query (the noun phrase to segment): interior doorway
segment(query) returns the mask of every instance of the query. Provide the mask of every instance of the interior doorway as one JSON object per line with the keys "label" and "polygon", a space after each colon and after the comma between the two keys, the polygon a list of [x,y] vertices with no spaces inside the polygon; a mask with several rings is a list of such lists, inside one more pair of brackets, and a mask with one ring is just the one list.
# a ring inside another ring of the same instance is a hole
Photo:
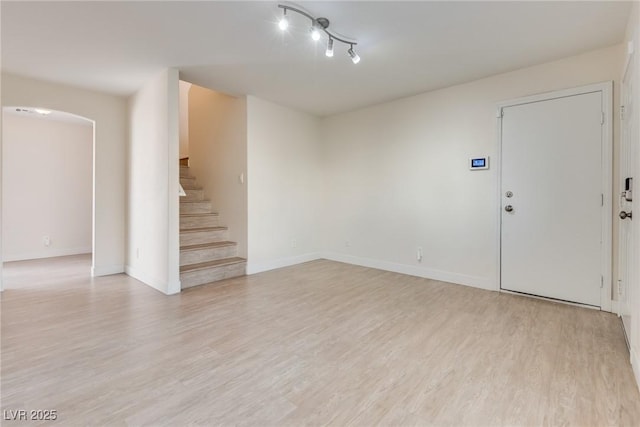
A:
{"label": "interior doorway", "polygon": [[[94,247],[94,121],[65,112],[30,107],[3,107],[2,150],[2,263],[23,263],[28,260],[38,260],[73,256],[75,265],[80,260],[86,264],[86,275],[90,277]],[[11,288],[13,283],[19,284],[21,280],[4,277],[3,288]]]}

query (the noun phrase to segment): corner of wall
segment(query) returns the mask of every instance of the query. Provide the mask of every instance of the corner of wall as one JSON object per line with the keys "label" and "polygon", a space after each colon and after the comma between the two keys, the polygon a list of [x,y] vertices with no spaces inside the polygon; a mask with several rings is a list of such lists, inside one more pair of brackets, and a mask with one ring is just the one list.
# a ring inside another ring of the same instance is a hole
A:
{"label": "corner of wall", "polygon": [[171,68],[167,70],[167,139],[168,181],[167,185],[168,193],[167,198],[168,202],[167,229],[168,236],[167,243],[167,294],[180,292],[180,283],[179,260],[180,256],[179,229],[179,188],[180,128],[180,86],[179,73],[177,69]]}

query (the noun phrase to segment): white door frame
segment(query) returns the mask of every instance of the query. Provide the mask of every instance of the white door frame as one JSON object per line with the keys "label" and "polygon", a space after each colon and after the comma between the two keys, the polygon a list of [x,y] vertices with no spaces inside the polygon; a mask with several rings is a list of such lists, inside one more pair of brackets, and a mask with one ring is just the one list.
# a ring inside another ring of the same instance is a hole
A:
{"label": "white door frame", "polygon": [[498,224],[496,240],[498,249],[496,262],[497,270],[497,280],[496,289],[501,292],[505,292],[500,288],[501,282],[501,259],[502,243],[501,239],[502,201],[502,113],[503,108],[536,102],[596,92],[602,92],[603,105],[602,146],[602,184],[603,202],[602,229],[602,245],[601,268],[603,279],[601,290],[601,310],[611,312],[612,306],[612,227],[613,213],[612,209],[613,151],[613,132],[612,111],[613,80],[594,84],[518,98],[498,103],[497,108],[498,159],[497,164],[497,220]]}
{"label": "white door frame", "polygon": [[[624,83],[629,72],[630,67],[635,59],[633,50],[627,52],[622,74],[620,80],[620,106],[625,105],[624,93],[625,87]],[[622,263],[623,239],[623,234],[622,227],[618,227],[618,277],[614,278],[613,283],[616,285],[621,274]],[[620,128],[619,135],[620,140],[619,159],[619,172],[616,178],[621,184],[624,177],[622,172],[623,138],[622,136],[623,132],[622,128],[623,124],[622,117],[619,117]],[[619,287],[616,287],[614,291],[617,295],[617,300],[612,302],[612,312],[614,312],[619,316],[623,315],[621,314],[622,302]],[[627,281],[624,285],[624,290],[625,298],[629,298],[629,292],[630,278],[626,277]],[[630,346],[630,336],[627,336],[630,332],[625,330],[625,337],[627,340],[627,345]],[[619,205],[615,206],[616,212],[620,210]],[[629,145],[633,144],[633,141],[628,141]],[[624,189],[620,187],[620,192]],[[635,158],[630,161],[634,162]],[[632,138],[632,136],[627,137]]]}

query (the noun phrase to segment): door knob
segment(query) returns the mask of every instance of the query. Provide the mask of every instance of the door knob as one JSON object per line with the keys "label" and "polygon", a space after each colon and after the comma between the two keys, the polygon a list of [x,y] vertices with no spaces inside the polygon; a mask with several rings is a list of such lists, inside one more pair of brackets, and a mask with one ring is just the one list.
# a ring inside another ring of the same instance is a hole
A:
{"label": "door knob", "polygon": [[506,212],[512,212],[514,209],[512,205],[506,205],[508,206],[504,206],[506,207],[504,208]]}
{"label": "door knob", "polygon": [[621,211],[619,214],[619,217],[624,220],[625,219],[627,218],[632,219],[632,214],[631,210],[630,212]]}

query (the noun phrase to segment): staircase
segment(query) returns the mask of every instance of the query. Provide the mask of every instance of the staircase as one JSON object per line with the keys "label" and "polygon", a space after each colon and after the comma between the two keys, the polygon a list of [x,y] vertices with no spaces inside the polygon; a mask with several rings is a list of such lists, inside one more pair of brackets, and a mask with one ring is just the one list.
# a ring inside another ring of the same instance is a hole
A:
{"label": "staircase", "polygon": [[228,228],[218,224],[218,214],[212,210],[211,201],[204,199],[204,190],[197,185],[194,177],[189,173],[189,166],[180,165],[180,182],[187,195],[180,197],[180,277],[182,289],[209,283],[229,278],[245,275],[246,265],[246,260],[237,256],[237,244],[228,240]]}

